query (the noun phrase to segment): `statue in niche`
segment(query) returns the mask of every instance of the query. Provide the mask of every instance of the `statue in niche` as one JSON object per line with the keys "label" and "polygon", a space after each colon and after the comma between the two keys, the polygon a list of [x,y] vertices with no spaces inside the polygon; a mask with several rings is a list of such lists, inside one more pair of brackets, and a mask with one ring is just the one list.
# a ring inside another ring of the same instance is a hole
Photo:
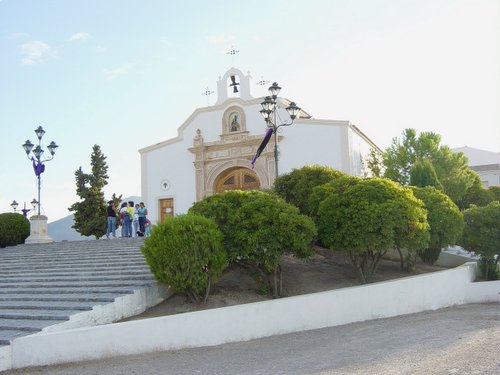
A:
{"label": "statue in niche", "polygon": [[236,112],[232,112],[229,117],[228,126],[230,132],[235,132],[240,131],[240,124],[239,117],[239,113]]}

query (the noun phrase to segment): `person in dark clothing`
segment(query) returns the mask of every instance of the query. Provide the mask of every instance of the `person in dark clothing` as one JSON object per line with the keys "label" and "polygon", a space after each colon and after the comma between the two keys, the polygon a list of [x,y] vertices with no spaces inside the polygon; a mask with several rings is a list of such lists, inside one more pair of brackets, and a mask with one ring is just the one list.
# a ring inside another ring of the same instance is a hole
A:
{"label": "person in dark clothing", "polygon": [[116,217],[117,219],[116,210],[114,204],[114,203],[112,200],[108,201],[107,212],[107,225],[106,236],[109,240],[111,233],[114,239],[115,237],[116,239]]}

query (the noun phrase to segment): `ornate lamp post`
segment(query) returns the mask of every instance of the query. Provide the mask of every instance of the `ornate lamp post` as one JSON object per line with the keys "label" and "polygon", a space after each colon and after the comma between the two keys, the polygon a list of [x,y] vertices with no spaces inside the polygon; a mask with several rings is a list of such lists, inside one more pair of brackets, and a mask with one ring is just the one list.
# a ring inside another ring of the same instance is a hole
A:
{"label": "ornate lamp post", "polygon": [[[21,210],[23,214],[23,216],[27,217],[27,214],[33,210],[35,210],[38,203],[38,201],[34,198],[32,202],[31,203],[33,207],[33,209],[27,209],[26,206],[26,202],[24,202],[24,208],[22,209]],[[18,206],[20,204],[16,202],[16,200],[12,200],[14,201],[10,204],[13,208],[13,209],[15,213]]]}
{"label": "ornate lamp post", "polygon": [[19,204],[15,201],[17,200],[13,200],[12,204],[11,202],[11,207],[13,208],[14,212],[16,212],[16,208],[17,208]]}
{"label": "ornate lamp post", "polygon": [[35,174],[37,178],[37,182],[38,200],[35,199],[31,202],[38,213],[30,217],[30,236],[25,241],[26,244],[35,243],[46,243],[53,242],[53,240],[48,234],[47,217],[41,214],[41,199],[40,195],[41,187],[41,175],[45,170],[45,163],[53,159],[56,150],[59,146],[53,141],[46,147],[50,154],[50,156],[46,158],[42,157],[45,151],[42,148],[42,139],[45,133],[44,129],[40,126],[34,131],[38,139],[38,145],[34,145],[28,140],[22,145],[28,158],[32,163]]}
{"label": "ornate lamp post", "polygon": [[289,106],[285,108],[291,120],[292,121],[282,121],[278,112],[279,106],[277,102],[278,96],[281,88],[275,81],[269,88],[270,96],[266,96],[261,105],[263,109],[260,112],[264,118],[269,131],[274,132],[274,147],[275,169],[276,178],[278,175],[278,163],[279,159],[278,142],[278,133],[280,127],[292,125],[294,121],[301,109],[294,102],[290,102]]}
{"label": "ornate lamp post", "polygon": [[47,147],[50,153],[50,157],[43,159],[43,155],[45,151],[42,148],[41,141],[45,133],[44,129],[40,126],[34,131],[38,139],[38,143],[37,147],[28,140],[22,145],[27,155],[28,159],[32,161],[34,171],[37,178],[38,201],[37,202],[37,214],[40,215],[41,201],[40,197],[41,183],[41,175],[45,170],[45,165],[44,163],[53,159],[56,149],[59,147],[53,140]]}

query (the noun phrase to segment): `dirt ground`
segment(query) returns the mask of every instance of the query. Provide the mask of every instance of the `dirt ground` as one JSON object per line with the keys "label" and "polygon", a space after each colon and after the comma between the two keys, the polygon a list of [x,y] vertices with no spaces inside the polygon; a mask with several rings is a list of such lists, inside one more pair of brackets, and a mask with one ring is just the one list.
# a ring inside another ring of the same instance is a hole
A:
{"label": "dirt ground", "polygon": [[[331,251],[316,246],[314,255],[307,259],[299,259],[291,255],[286,255],[282,257],[283,280],[284,296],[292,296],[361,285],[357,272],[350,264],[344,253]],[[125,319],[123,321],[148,318],[220,307],[273,299],[269,295],[258,294],[259,285],[251,276],[249,271],[238,266],[234,266],[227,270],[212,288],[207,303],[194,304],[189,302],[184,295],[174,295],[162,303],[150,309],[139,315]],[[446,269],[442,267],[426,265],[421,262],[417,263],[414,272],[405,272],[400,269],[399,258],[381,260],[378,270],[371,282],[377,282]]]}

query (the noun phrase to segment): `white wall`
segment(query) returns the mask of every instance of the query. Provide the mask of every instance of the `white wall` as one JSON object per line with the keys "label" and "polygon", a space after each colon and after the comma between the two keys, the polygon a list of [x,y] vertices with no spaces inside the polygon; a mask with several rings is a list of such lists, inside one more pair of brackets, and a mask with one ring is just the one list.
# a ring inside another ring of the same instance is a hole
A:
{"label": "white wall", "polygon": [[357,133],[349,126],[349,150],[350,170],[350,174],[361,177],[364,177],[363,174],[366,168],[366,165],[364,165],[366,158],[370,151],[372,147],[368,142]]}
{"label": "white wall", "polygon": [[305,165],[317,164],[324,166],[330,166],[348,173],[348,166],[343,161],[342,154],[347,152],[347,144],[343,130],[347,126],[347,122],[318,122],[314,123],[299,120],[290,127],[283,127],[281,134],[283,138],[279,145],[279,174],[289,173],[294,168],[299,168]]}
{"label": "white wall", "polygon": [[500,281],[473,283],[477,267],[476,263],[468,263],[458,268],[390,281],[262,302],[115,324],[50,333],[42,333],[16,339],[12,342],[10,356],[3,353],[6,363],[11,362],[14,368],[43,365],[103,358],[114,356],[204,346],[209,346],[319,328],[335,326],[359,321],[396,316],[468,303],[499,301]]}
{"label": "white wall", "polygon": [[492,170],[490,171],[476,171],[480,177],[481,181],[482,182],[484,187],[487,188],[493,186],[500,186],[500,171],[498,170]]}

